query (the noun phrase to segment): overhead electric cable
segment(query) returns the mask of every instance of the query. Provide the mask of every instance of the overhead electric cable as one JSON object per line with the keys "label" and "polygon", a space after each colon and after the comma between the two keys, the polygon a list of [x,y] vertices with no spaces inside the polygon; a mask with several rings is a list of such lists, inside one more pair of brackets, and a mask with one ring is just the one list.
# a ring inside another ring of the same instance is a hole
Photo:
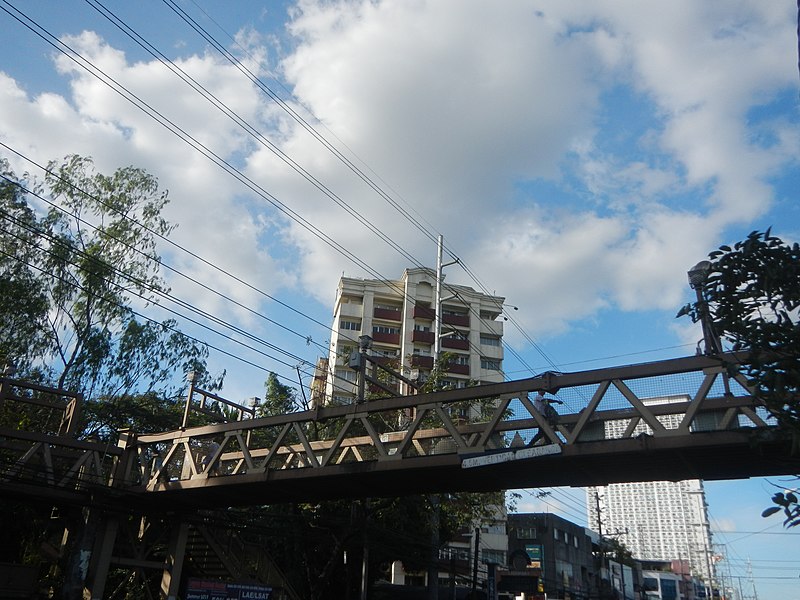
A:
{"label": "overhead electric cable", "polygon": [[[8,9],[0,7],[5,12],[83,69],[106,85],[115,92],[207,158],[243,184],[249,189],[266,200],[290,218],[302,226],[352,263],[366,271],[375,278],[397,288],[395,283],[382,275],[363,261],[359,262],[354,255],[260,186],[251,179],[173,122],[93,64],[6,0],[2,0],[4,4],[11,7],[19,16],[11,13]],[[262,294],[266,294],[239,278],[229,274],[234,279]],[[276,299],[282,305],[302,315],[298,310]],[[330,327],[319,323],[329,331]]]}
{"label": "overhead electric cable", "polygon": [[[267,372],[272,372],[271,370],[224,350],[205,341],[196,338],[184,332],[148,317],[141,313],[110,298],[98,298],[103,301],[112,303],[127,310],[132,314],[184,336],[189,339],[230,357],[235,358],[239,361]],[[295,365],[285,362],[280,359],[246,344],[242,341],[220,332],[196,320],[164,306],[158,305],[161,309],[180,317],[219,336],[242,346],[276,362],[294,369]],[[68,282],[51,273],[45,273],[41,267],[21,260],[17,257],[0,249],[0,253],[42,273],[69,284],[85,292],[90,292],[76,282]],[[126,292],[143,298],[139,293],[125,288],[113,282],[106,280],[112,285]],[[4,233],[16,237],[24,242],[25,240],[16,236],[13,232],[4,229],[0,229]],[[3,218],[7,220],[8,213],[0,209],[0,213],[6,214]],[[51,239],[51,242],[59,243],[57,239]],[[17,222],[16,224],[24,227],[24,224]],[[294,381],[288,378],[284,378],[288,381]],[[108,265],[109,268],[114,268]]]}
{"label": "overhead electric cable", "polygon": [[421,263],[390,237],[352,207],[339,196],[241,117],[202,84],[167,57],[101,3],[97,0],[84,0],[136,43],[224,114],[259,143],[266,148],[344,210],[351,216],[409,261],[419,266]]}
{"label": "overhead electric cable", "polygon": [[[436,242],[438,237],[424,226],[388,194],[333,144],[295,110],[290,104],[286,102],[259,77],[231,53],[204,28],[185,11],[172,0],[162,0],[170,8],[224,57],[258,87],[296,122],[371,188],[383,198],[430,240]],[[198,8],[219,27],[217,23],[202,8]],[[234,38],[220,27],[234,42],[238,44]],[[316,121],[320,122],[309,109]]]}
{"label": "overhead electric cable", "polygon": [[[272,324],[309,342],[310,336],[302,334],[224,294],[218,290],[190,276],[158,259],[158,265],[231,303]],[[71,182],[62,178],[56,173],[41,165],[0,141],[0,145],[20,157],[41,169],[46,173],[68,185],[74,190],[115,212],[124,219],[132,223],[153,235],[164,241],[170,241],[167,237],[156,232],[127,214],[121,212],[105,202],[100,198],[80,189]],[[54,208],[67,214],[62,207],[16,182],[6,177],[2,178],[18,186],[24,191],[36,197]],[[131,250],[138,253],[149,260],[157,260],[147,254],[106,232],[105,234],[121,243]],[[173,241],[174,246],[187,253],[192,253]],[[92,224],[80,218],[79,221],[96,230]],[[319,349],[327,349],[326,347],[311,340]],[[231,276],[227,271],[221,271]]]}
{"label": "overhead electric cable", "polygon": [[[78,53],[5,0],[0,0],[19,14],[20,17],[1,7],[1,9],[46,42],[89,73],[189,145],[259,196],[266,200],[281,212],[296,222],[350,262],[367,272],[375,278],[382,281],[391,282],[368,264],[356,260],[355,255],[330,237],[248,177],[242,173],[228,161],[217,154],[129,90],[117,82]],[[237,280],[258,292],[264,293],[238,278]],[[284,304],[293,311],[300,312],[293,308]]]}
{"label": "overhead electric cable", "polygon": [[[438,237],[400,206],[396,201],[331,143],[300,115],[287,103],[220,43],[172,0],[163,0],[166,4],[220,53],[260,88],[304,129],[321,143],[349,168],[358,174],[361,179],[431,240],[436,240]],[[551,365],[554,370],[558,368],[552,360],[527,332],[513,318],[507,317],[525,338]],[[511,345],[505,345],[510,353],[534,375],[535,373],[520,354]],[[467,273],[480,287],[484,293],[489,294],[488,289],[470,269],[459,260]],[[450,253],[455,259],[455,254]]]}

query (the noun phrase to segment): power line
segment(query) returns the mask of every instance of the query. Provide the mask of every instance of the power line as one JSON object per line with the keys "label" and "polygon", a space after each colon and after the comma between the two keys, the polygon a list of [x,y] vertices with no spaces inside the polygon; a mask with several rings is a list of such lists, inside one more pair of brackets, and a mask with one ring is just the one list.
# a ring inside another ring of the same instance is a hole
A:
{"label": "power line", "polygon": [[[25,27],[103,83],[123,98],[150,117],[248,188],[323,242],[346,259],[381,281],[392,282],[366,263],[357,261],[355,255],[278,199],[250,178],[242,173],[227,160],[217,154],[129,90],[123,86],[73,49],[26,15],[11,5],[5,0],[1,1],[22,16],[13,14],[5,8],[0,8]],[[262,294],[263,292],[237,277],[227,274],[237,281]],[[286,307],[301,314],[298,310],[283,303]]]}
{"label": "power line", "polygon": [[[186,338],[215,350],[220,353],[266,372],[271,372],[269,369],[215,346],[155,320],[129,307],[109,298],[98,298],[102,301],[112,303],[147,321],[157,324],[175,333],[182,335]],[[166,307],[160,306],[161,309],[181,317],[207,330],[286,366],[293,367],[295,366],[246,344],[232,337],[217,331],[209,326]],[[45,273],[41,267],[21,260],[17,257],[0,249],[0,254],[17,261],[37,271],[69,284],[87,293],[89,291],[76,282],[68,282],[52,273]],[[135,291],[127,289],[107,279],[106,282],[143,299],[145,298]],[[6,229],[0,229],[4,233],[25,241]],[[6,215],[3,219],[14,221],[13,217],[4,211],[0,211]],[[45,237],[43,231],[39,230],[31,233],[37,233]],[[59,243],[56,239],[50,238],[50,242]],[[25,227],[23,223],[16,222],[20,227]],[[121,276],[127,277],[124,273],[117,271]],[[113,266],[106,264],[111,269],[116,270]]]}
{"label": "power line", "polygon": [[[406,211],[386,192],[342,153],[280,97],[227,50],[210,34],[172,0],[163,0],[168,6],[246,76],[261,89],[299,124],[349,168],[354,172],[377,193],[411,223],[430,239],[435,240],[437,236]],[[513,318],[506,316],[532,346],[544,357],[553,368],[558,368],[555,364],[539,345],[533,339]],[[457,259],[466,272],[485,294],[491,295],[486,287],[480,280],[461,260]],[[527,367],[530,374],[535,374],[522,356],[518,354],[512,346],[506,344],[506,349],[522,364]],[[455,254],[448,249],[452,257],[456,258]],[[211,18],[206,12],[202,11],[206,16]],[[502,314],[502,307],[499,307]]]}
{"label": "power line", "polygon": [[412,263],[421,267],[421,263],[384,232],[373,224],[324,184],[257,130],[204,86],[156,48],[101,3],[96,0],[84,0],[147,52],[213,105],[258,142],[305,179],[393,249]]}

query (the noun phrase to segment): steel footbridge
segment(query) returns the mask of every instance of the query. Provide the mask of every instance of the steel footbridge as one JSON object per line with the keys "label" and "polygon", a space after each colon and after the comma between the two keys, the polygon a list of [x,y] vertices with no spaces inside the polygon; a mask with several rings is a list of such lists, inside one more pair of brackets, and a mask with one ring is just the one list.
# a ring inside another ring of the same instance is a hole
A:
{"label": "steel footbridge", "polygon": [[[410,396],[395,397],[261,418],[242,412],[239,420],[150,434],[123,432],[116,446],[76,438],[75,425],[80,399],[64,392],[3,378],[0,402],[49,413],[53,423],[31,421],[28,429],[0,429],[3,491],[8,495],[51,495],[53,500],[83,502],[88,492],[99,502],[103,495],[139,506],[152,502],[161,507],[210,507],[453,491],[485,491],[527,487],[578,486],[630,481],[700,479],[730,479],[797,473],[799,464],[786,449],[788,443],[761,402],[754,396],[742,371],[748,355],[731,353],[717,356],[700,356],[571,373],[549,372],[534,378]],[[558,422],[549,422],[535,407],[529,396],[542,390],[562,401]],[[204,410],[225,399],[191,387],[186,408]]]}
{"label": "steel footbridge", "polygon": [[[110,517],[100,519],[86,587],[92,598],[102,598],[105,576],[112,563],[138,569],[162,569],[162,597],[175,597],[184,556],[192,551],[190,531],[209,532],[178,517],[166,556],[154,561],[121,549],[117,534],[124,520],[119,513],[191,515],[223,507],[463,491],[486,491],[536,487],[601,485],[615,482],[697,479],[716,480],[800,473],[800,461],[791,451],[792,440],[753,392],[744,374],[748,359],[747,353],[724,353],[570,373],[549,372],[528,379],[408,396],[400,396],[260,418],[243,407],[231,421],[156,433],[122,432],[115,446],[79,436],[78,427],[80,396],[8,378],[0,379],[0,413],[18,426],[0,428],[0,495],[61,506],[90,507]],[[184,413],[213,414],[215,406],[236,404],[190,384]],[[548,419],[530,398],[541,391],[561,402],[558,419]]]}

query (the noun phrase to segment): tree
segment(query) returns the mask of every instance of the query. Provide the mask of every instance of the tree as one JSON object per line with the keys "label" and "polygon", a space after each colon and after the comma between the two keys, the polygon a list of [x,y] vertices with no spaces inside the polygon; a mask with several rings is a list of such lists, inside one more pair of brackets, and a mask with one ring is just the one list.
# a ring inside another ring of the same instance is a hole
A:
{"label": "tree", "polygon": [[221,378],[211,378],[206,369],[207,348],[178,331],[175,320],[156,322],[139,317],[133,307],[157,303],[169,290],[160,274],[160,259],[155,249],[158,239],[168,235],[174,228],[160,215],[169,198],[152,175],[133,167],[120,168],[109,176],[96,172],[91,159],[72,155],[61,164],[50,163],[43,182],[27,183],[15,177],[4,160],[0,182],[0,329],[0,359],[14,363],[22,374],[83,394],[86,398],[118,398],[127,394],[155,394],[165,398],[177,396],[184,384],[181,375],[194,370],[201,385],[211,390],[221,386]]}
{"label": "tree", "polygon": [[47,316],[49,306],[46,291],[36,266],[37,255],[36,232],[38,223],[36,214],[27,203],[24,192],[5,160],[0,160],[0,361],[2,366],[14,363],[16,368],[23,372],[29,371],[36,357],[46,350],[47,342]]}
{"label": "tree", "polygon": [[767,231],[763,232],[754,231],[732,247],[724,246],[710,254],[708,274],[701,287],[702,301],[685,306],[678,315],[689,315],[698,322],[706,309],[715,333],[730,342],[732,350],[747,350],[751,354],[745,369],[751,385],[783,427],[796,431],[800,431],[800,403],[797,398],[800,387],[800,256],[800,246],[787,244]]}
{"label": "tree", "polygon": [[298,407],[297,395],[295,389],[280,382],[276,373],[270,372],[265,382],[265,395],[264,402],[259,405],[257,416],[268,416],[288,414],[296,411]]}
{"label": "tree", "polygon": [[[695,322],[707,316],[715,334],[728,341],[733,350],[748,350],[749,358],[745,370],[749,383],[783,429],[792,435],[795,453],[800,439],[800,286],[800,245],[784,243],[769,230],[762,232],[755,231],[733,246],[723,246],[709,255],[708,274],[700,289],[701,300],[683,307],[677,316],[690,315]],[[765,517],[783,511],[786,517],[785,524],[790,527],[800,524],[800,510],[794,490],[785,489],[772,497],[774,505],[762,513]]]}
{"label": "tree", "polygon": [[[157,240],[173,230],[160,214],[167,201],[167,193],[159,191],[156,179],[139,168],[125,167],[108,176],[96,172],[90,159],[70,155],[62,164],[50,163],[43,182],[16,177],[5,160],[0,159],[0,366],[16,366],[16,376],[82,393],[85,399],[81,435],[94,435],[113,443],[120,428],[132,427],[140,431],[152,431],[177,425],[177,398],[182,392],[185,372],[195,371],[199,383],[207,389],[219,388],[223,379],[210,377],[206,367],[207,347],[179,332],[174,321],[155,322],[139,316],[134,309],[156,302],[169,291],[160,274],[160,261],[156,251]],[[59,570],[50,570],[53,589],[61,589],[65,598],[80,586],[81,555],[92,543],[89,512],[63,506],[59,522],[51,518],[50,508],[3,502],[0,530],[12,532],[3,560],[38,563],[41,549],[54,537],[62,541],[54,523],[69,523],[71,548],[63,555]],[[36,423],[36,415],[13,410],[7,402],[0,409],[0,425],[16,426]]]}

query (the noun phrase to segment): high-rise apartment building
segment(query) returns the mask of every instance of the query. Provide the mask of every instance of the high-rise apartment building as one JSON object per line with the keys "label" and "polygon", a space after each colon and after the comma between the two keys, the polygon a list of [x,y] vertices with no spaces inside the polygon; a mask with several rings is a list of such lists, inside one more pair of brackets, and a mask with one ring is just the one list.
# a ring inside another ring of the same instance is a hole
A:
{"label": "high-rise apartment building", "polygon": [[[372,338],[371,355],[407,377],[414,370],[423,377],[433,368],[436,350],[437,283],[435,270],[427,268],[406,269],[399,280],[375,280],[342,277],[339,282],[334,309],[334,320],[329,357],[320,361],[314,400],[318,402],[352,403],[356,396],[356,372],[348,366],[349,355],[359,348],[359,336],[367,335]],[[447,284],[441,286],[440,313],[441,327],[440,350],[450,355],[443,384],[463,388],[470,382],[483,383],[503,381],[503,321],[499,320],[504,298],[477,292],[471,287]]]}
{"label": "high-rise apartment building", "polygon": [[[587,488],[588,526],[621,541],[637,559],[660,561],[687,561],[693,574],[708,582],[713,581],[715,575],[711,552],[712,546],[704,488],[701,480],[663,481],[623,483]],[[605,435],[606,439],[620,437],[628,425],[627,421],[606,422]],[[649,405],[689,401],[684,395],[644,400]],[[676,428],[681,418],[678,414],[658,417],[666,428]],[[634,435],[651,433],[649,426],[640,423],[634,431]]]}

